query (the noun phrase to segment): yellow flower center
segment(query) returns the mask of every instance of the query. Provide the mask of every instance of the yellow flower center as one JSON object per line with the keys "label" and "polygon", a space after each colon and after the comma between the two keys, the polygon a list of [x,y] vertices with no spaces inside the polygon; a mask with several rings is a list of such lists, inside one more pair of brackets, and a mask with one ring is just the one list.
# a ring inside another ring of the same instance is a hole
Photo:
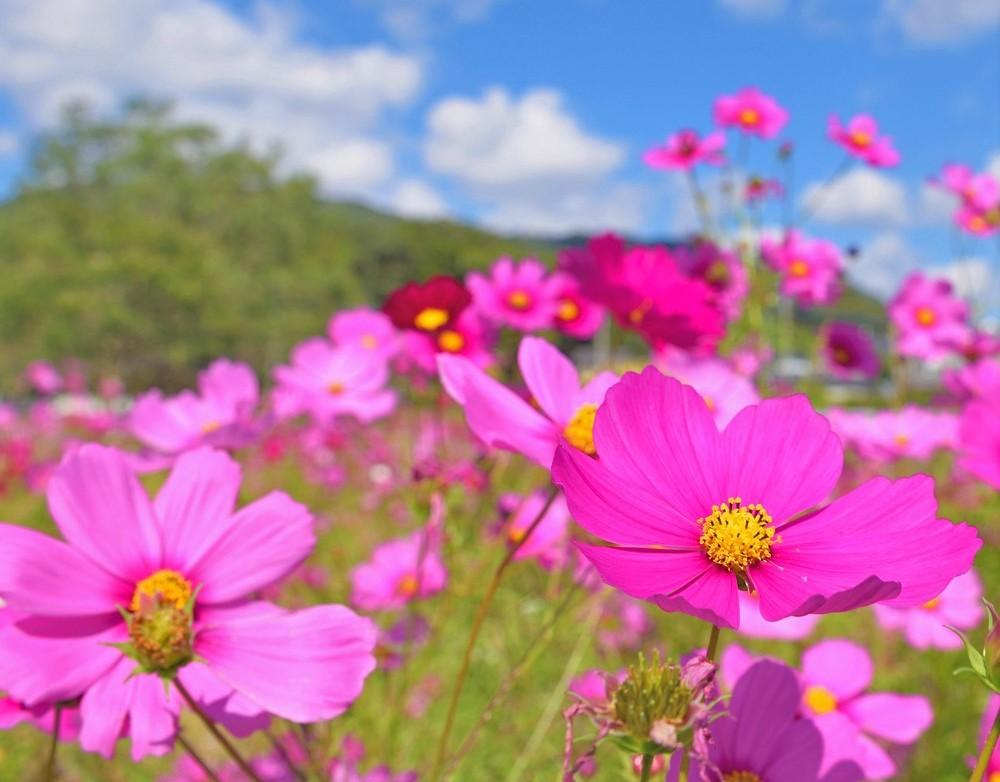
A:
{"label": "yellow flower center", "polygon": [[418,329],[426,331],[434,331],[447,323],[449,319],[449,315],[446,310],[434,307],[429,307],[418,313],[414,320],[414,323]]}
{"label": "yellow flower center", "polygon": [[851,363],[851,355],[849,351],[841,346],[833,350],[833,356],[834,360],[837,364],[845,366]]}
{"label": "yellow flower center", "polygon": [[922,607],[925,611],[931,612],[935,611],[942,601],[940,596],[931,599],[923,604]]}
{"label": "yellow flower center", "polygon": [[365,334],[360,338],[360,343],[365,349],[374,350],[378,345],[378,340],[373,334]]}
{"label": "yellow flower center", "polygon": [[977,214],[969,217],[969,226],[972,231],[977,232],[981,232],[985,230],[987,226],[986,219],[982,216]]}
{"label": "yellow flower center", "polygon": [[419,583],[417,578],[412,574],[406,574],[401,578],[396,587],[396,591],[399,596],[406,597],[411,597],[415,595],[419,588]]}
{"label": "yellow flower center", "polygon": [[803,696],[803,700],[807,708],[813,713],[817,715],[821,715],[829,713],[833,711],[837,708],[837,700],[834,694],[828,689],[820,685],[812,685],[806,688]]}
{"label": "yellow flower center", "polygon": [[771,518],[760,503],[743,505],[741,498],[729,498],[728,502],[712,507],[711,515],[697,520],[703,529],[699,540],[708,558],[714,563],[735,573],[745,573],[748,567],[769,559],[773,555],[771,550],[775,532]]}
{"label": "yellow flower center", "polygon": [[523,540],[526,534],[526,529],[515,526],[510,526],[507,532],[507,537],[510,543],[516,544]]}
{"label": "yellow flower center", "polygon": [[557,318],[567,322],[576,320],[580,314],[580,309],[576,302],[570,299],[564,299],[559,302],[557,313]]}
{"label": "yellow flower center", "polygon": [[918,323],[923,326],[932,326],[937,320],[936,312],[929,307],[923,306],[917,309],[915,313],[915,317]]}
{"label": "yellow flower center", "polygon": [[455,353],[461,350],[465,344],[465,339],[459,332],[452,330],[446,330],[441,333],[438,338],[438,344],[441,350],[446,352]]}
{"label": "yellow flower center", "polygon": [[762,782],[761,777],[756,773],[749,771],[742,770],[740,771],[734,771],[723,774],[723,782]]}
{"label": "yellow flower center", "polygon": [[707,268],[705,275],[705,279],[712,283],[724,283],[728,280],[729,274],[729,270],[726,264],[722,261],[716,261]]}
{"label": "yellow flower center", "polygon": [[810,268],[807,262],[801,259],[794,259],[789,266],[789,272],[791,276],[798,278],[803,278],[808,276],[810,272]]}
{"label": "yellow flower center", "polygon": [[345,391],[345,387],[343,383],[339,381],[333,381],[328,385],[327,389],[330,394],[334,396],[340,395]]}
{"label": "yellow flower center", "polygon": [[743,108],[739,115],[739,119],[742,124],[752,126],[757,124],[760,119],[760,114],[755,108]]}
{"label": "yellow flower center", "polygon": [[575,448],[591,456],[597,454],[593,436],[594,425],[598,404],[586,403],[579,408],[564,429],[563,434],[567,441]]}
{"label": "yellow flower center", "polygon": [[861,131],[855,131],[850,134],[850,139],[854,145],[863,148],[869,147],[873,140],[871,134]]}
{"label": "yellow flower center", "polygon": [[529,294],[522,290],[514,290],[508,294],[507,301],[510,307],[516,310],[524,311],[530,307],[532,300]]}
{"label": "yellow flower center", "polygon": [[905,447],[909,442],[909,437],[904,433],[897,433],[893,439],[895,444],[900,447]]}
{"label": "yellow flower center", "polygon": [[207,422],[203,424],[201,430],[203,434],[207,435],[213,433],[221,428],[221,423],[217,421],[212,420]]}
{"label": "yellow flower center", "polygon": [[987,782],[1000,782],[1000,771],[992,771],[989,776]]}
{"label": "yellow flower center", "polygon": [[642,321],[649,310],[652,306],[652,301],[648,299],[644,301],[630,312],[628,314],[628,321],[634,326],[638,326]]}
{"label": "yellow flower center", "polygon": [[158,596],[161,604],[171,604],[178,610],[186,608],[193,594],[192,585],[179,573],[173,570],[163,569],[154,573],[137,584],[129,607],[131,612],[135,613],[140,610],[143,596],[153,599]]}

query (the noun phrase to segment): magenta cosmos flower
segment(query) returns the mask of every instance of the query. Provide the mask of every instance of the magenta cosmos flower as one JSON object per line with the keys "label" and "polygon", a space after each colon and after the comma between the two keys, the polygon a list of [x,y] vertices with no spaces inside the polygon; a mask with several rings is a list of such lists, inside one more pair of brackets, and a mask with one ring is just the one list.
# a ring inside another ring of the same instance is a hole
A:
{"label": "magenta cosmos flower", "polygon": [[164,397],[159,390],[149,391],[138,398],[129,416],[129,427],[133,435],[144,445],[162,454],[173,455],[204,445],[229,448],[243,447],[254,440],[257,429],[253,417],[259,398],[258,382],[252,367],[223,358],[213,362],[198,375],[198,394],[187,390],[173,397]]}
{"label": "magenta cosmos flower", "polygon": [[647,367],[641,374],[629,373],[608,391],[593,428],[596,458],[560,443],[551,469],[554,482],[564,490],[572,516],[586,531],[617,546],[578,545],[606,583],[668,611],[681,611],[733,629],[739,626],[738,592],[741,587],[758,591],[762,616],[770,622],[792,615],[846,611],[879,601],[898,606],[918,605],[937,595],[952,578],[968,570],[981,543],[974,528],[938,520],[933,480],[923,475],[892,481],[877,477],[822,508],[840,478],[844,458],[841,442],[804,396],[773,399],[743,409],[721,433],[716,427],[711,413],[696,390]]}
{"label": "magenta cosmos flower", "polygon": [[836,321],[825,326],[820,332],[821,347],[828,371],[834,376],[847,379],[856,378],[872,379],[878,377],[881,370],[881,362],[873,339],[864,328],[848,322]]}
{"label": "magenta cosmos flower", "polygon": [[583,294],[578,281],[572,276],[566,273],[557,271],[550,277],[556,305],[551,325],[559,331],[573,338],[582,340],[591,339],[605,321],[605,312],[604,308]]}
{"label": "magenta cosmos flower", "polygon": [[747,87],[734,95],[717,97],[714,106],[714,117],[716,124],[722,127],[735,127],[746,133],[756,135],[762,138],[772,138],[778,134],[788,121],[788,112],[778,104],[776,100],[754,87]]}
{"label": "magenta cosmos flower", "polygon": [[995,391],[987,396],[970,401],[963,410],[959,424],[959,462],[960,466],[996,489],[1000,490],[1000,392]]}
{"label": "magenta cosmos flower", "polygon": [[724,428],[745,406],[756,404],[760,401],[760,397],[750,379],[736,371],[720,359],[693,359],[675,351],[666,351],[660,354],[658,364],[666,374],[695,389],[700,395],[711,412],[717,425]]}
{"label": "magenta cosmos flower", "polygon": [[851,118],[846,125],[842,125],[838,117],[831,114],[828,124],[828,136],[851,155],[873,167],[892,167],[899,164],[900,156],[893,146],[891,138],[887,136],[879,136],[877,121],[869,115],[859,114]]}
{"label": "magenta cosmos flower", "polygon": [[327,327],[327,336],[337,346],[355,346],[371,352],[387,360],[393,357],[400,347],[400,336],[388,315],[379,311],[368,308],[339,311],[331,317]]}
{"label": "magenta cosmos flower", "polygon": [[506,325],[522,331],[530,332],[547,328],[557,308],[553,288],[544,266],[534,258],[528,258],[518,263],[504,256],[494,263],[488,277],[475,271],[469,274],[466,283],[473,297],[474,306],[489,320],[498,325]]}
{"label": "magenta cosmos flower", "polygon": [[973,629],[983,618],[982,585],[974,569],[953,579],[940,595],[919,606],[906,609],[897,609],[879,605],[873,606],[881,628],[902,631],[910,645],[918,649],[935,648],[949,650],[961,648],[962,642],[946,625],[963,630]]}
{"label": "magenta cosmos flower", "polygon": [[[803,653],[799,680],[800,714],[813,722],[823,738],[823,759],[821,769],[825,774],[841,762],[854,762],[863,770],[865,779],[889,779],[897,772],[896,764],[880,742],[898,745],[912,745],[932,725],[933,713],[929,701],[923,696],[885,692],[867,693],[873,674],[872,658],[863,647],[847,640],[833,639],[817,643]],[[739,646],[730,646],[724,655],[723,670],[725,680],[734,684],[734,691],[759,662]]]}
{"label": "magenta cosmos flower", "polygon": [[514,494],[504,496],[501,500],[501,511],[509,510],[502,521],[500,529],[509,545],[514,546],[521,544],[514,556],[515,561],[535,558],[543,568],[549,569],[564,564],[569,557],[567,534],[570,518],[565,499],[561,494],[556,496],[530,537],[522,544],[529,529],[546,504],[545,492],[538,490],[524,497]]}
{"label": "magenta cosmos flower", "polygon": [[277,386],[274,392],[274,406],[276,414],[283,419],[308,412],[318,423],[328,423],[339,415],[350,415],[362,422],[368,422],[389,414],[396,405],[396,394],[385,387],[389,378],[389,369],[385,359],[374,352],[356,345],[341,347],[335,346],[325,339],[316,337],[299,344],[292,351],[291,364],[275,367],[274,374]]}
{"label": "magenta cosmos flower", "polygon": [[437,358],[441,381],[448,394],[464,408],[469,426],[479,439],[494,447],[519,452],[546,469],[550,468],[557,443],[563,438],[584,452],[593,452],[592,432],[595,413],[607,389],[616,382],[617,376],[609,372],[601,373],[582,387],[578,372],[572,362],[545,340],[526,336],[521,342],[518,353],[518,364],[528,390],[537,404],[537,408],[465,359],[442,355]]}
{"label": "magenta cosmos flower", "polygon": [[[132,676],[138,664],[112,644],[128,643],[159,670],[171,669],[210,713],[223,709],[236,718],[269,713],[304,723],[338,716],[360,694],[365,677],[374,669],[375,626],[342,606],[324,605],[293,613],[249,598],[296,569],[314,547],[313,519],[306,508],[277,491],[233,513],[242,478],[239,465],[222,452],[205,448],[182,454],[154,501],[150,500],[120,451],[89,443],[66,456],[50,480],[47,492],[49,509],[66,542],[20,527],[0,524],[0,594],[12,608],[29,615],[0,631],[0,688],[27,705],[81,698],[81,746],[108,756],[127,725],[135,756],[168,750],[175,732],[179,698],[154,675]],[[153,637],[165,621],[171,629],[169,640]]]}
{"label": "magenta cosmos flower", "polygon": [[820,619],[818,615],[792,616],[773,622],[765,620],[760,612],[759,595],[743,592],[739,592],[740,618],[739,633],[745,637],[786,640],[802,640],[811,634]]}
{"label": "magenta cosmos flower", "polygon": [[643,156],[644,162],[652,168],[670,170],[688,170],[700,163],[719,165],[724,162],[723,152],[725,145],[725,134],[717,131],[702,137],[694,130],[685,129],[672,134],[663,145],[651,148]]}
{"label": "magenta cosmos flower", "polygon": [[[776,660],[758,660],[737,680],[726,713],[711,723],[712,740],[707,758],[719,775],[702,776],[702,761],[692,757],[689,779],[721,779],[725,782],[857,782],[864,778],[858,764],[848,761],[821,773],[824,751],[823,738],[812,721],[798,717],[799,689],[795,674],[789,667]],[[678,782],[683,753],[674,753],[666,782]]]}
{"label": "magenta cosmos flower", "polygon": [[737,253],[724,249],[709,241],[699,241],[689,245],[683,245],[674,249],[674,256],[681,269],[691,278],[701,280],[716,292],[718,299],[718,305],[723,311],[727,319],[731,321],[739,317],[743,302],[749,292],[749,281],[745,266]]}
{"label": "magenta cosmos flower", "polygon": [[944,279],[934,279],[917,272],[907,277],[888,307],[889,316],[896,331],[896,349],[901,355],[927,360],[941,358],[949,355],[968,340],[968,305],[955,295],[951,283]]}
{"label": "magenta cosmos flower", "polygon": [[31,389],[37,393],[46,396],[52,395],[63,389],[63,379],[59,372],[51,363],[44,361],[33,361],[26,367],[24,375]]}
{"label": "magenta cosmos flower", "polygon": [[761,253],[765,262],[781,274],[781,292],[795,299],[801,305],[806,306],[831,304],[838,298],[841,290],[840,277],[844,265],[839,248],[829,241],[807,237],[795,230],[789,230],[780,240],[766,237],[761,240]]}

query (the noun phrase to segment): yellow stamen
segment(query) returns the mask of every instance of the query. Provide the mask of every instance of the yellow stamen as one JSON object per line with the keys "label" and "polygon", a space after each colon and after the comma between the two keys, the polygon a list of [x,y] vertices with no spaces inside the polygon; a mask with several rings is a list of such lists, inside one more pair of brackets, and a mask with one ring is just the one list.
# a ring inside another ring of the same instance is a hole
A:
{"label": "yellow stamen", "polygon": [[557,319],[568,322],[576,320],[580,314],[580,309],[576,302],[570,299],[562,299],[558,305],[557,314]]}
{"label": "yellow stamen", "polygon": [[702,397],[709,411],[714,413],[716,410],[716,404],[713,398],[708,396],[703,395]]}
{"label": "yellow stamen", "polygon": [[716,261],[708,267],[705,273],[705,279],[711,283],[725,283],[729,277],[729,270],[726,264],[722,261]]}
{"label": "yellow stamen", "polygon": [[637,326],[641,323],[647,313],[652,306],[652,300],[644,300],[643,302],[631,311],[628,315],[628,320],[632,325]]}
{"label": "yellow stamen", "polygon": [[563,432],[564,436],[570,444],[579,450],[591,456],[597,454],[593,436],[594,425],[598,404],[587,403],[580,407],[566,426]]}
{"label": "yellow stamen", "polygon": [[990,773],[987,782],[1000,782],[1000,771],[994,771]]}
{"label": "yellow stamen", "polygon": [[893,440],[896,445],[900,447],[904,447],[908,445],[909,441],[908,435],[904,433],[899,433],[894,436]]}
{"label": "yellow stamen", "polygon": [[972,231],[977,233],[985,230],[987,226],[986,219],[982,216],[977,214],[970,217],[969,220],[969,227]]}
{"label": "yellow stamen", "polygon": [[833,350],[833,357],[835,362],[839,365],[845,366],[851,363],[851,355],[849,351],[841,346]]}
{"label": "yellow stamen", "polygon": [[328,385],[327,389],[330,394],[336,396],[340,395],[344,392],[345,388],[344,384],[339,381],[333,381]]}
{"label": "yellow stamen", "polygon": [[360,344],[366,349],[370,350],[374,350],[378,345],[378,340],[374,335],[370,334],[364,334],[360,340]]}
{"label": "yellow stamen", "polygon": [[873,141],[871,134],[861,131],[855,131],[850,134],[850,141],[856,146],[863,148],[867,148]]}
{"label": "yellow stamen", "polygon": [[922,608],[927,611],[931,612],[935,611],[941,602],[941,598],[942,597],[938,596],[926,602],[922,606]]}
{"label": "yellow stamen", "polygon": [[735,573],[745,573],[748,567],[771,558],[775,532],[771,518],[760,504],[743,505],[741,498],[729,498],[728,502],[713,507],[710,516],[697,520],[703,529],[699,541],[711,561]]}
{"label": "yellow stamen", "polygon": [[835,695],[827,688],[820,685],[813,685],[806,688],[803,697],[804,702],[807,708],[816,715],[821,715],[829,713],[833,711],[837,708],[837,700]]}
{"label": "yellow stamen", "polygon": [[742,770],[740,771],[734,771],[723,774],[723,782],[762,782],[761,777],[756,773],[749,771]]}
{"label": "yellow stamen", "polygon": [[532,301],[530,295],[521,290],[514,290],[507,295],[507,303],[514,309],[522,311],[527,310],[530,306]]}
{"label": "yellow stamen", "polygon": [[507,537],[509,541],[514,544],[520,543],[524,538],[526,534],[526,529],[518,527],[512,526],[507,530]]}
{"label": "yellow stamen", "polygon": [[417,328],[426,331],[434,331],[447,323],[449,319],[449,315],[447,311],[443,309],[430,307],[423,310],[415,317],[414,322]]}
{"label": "yellow stamen", "polygon": [[752,126],[757,124],[760,120],[760,114],[756,109],[750,108],[744,108],[739,115],[739,120],[742,124]]}
{"label": "yellow stamen", "polygon": [[917,309],[915,313],[915,318],[920,325],[927,327],[932,325],[936,322],[937,318],[936,312],[929,307],[923,306]]}
{"label": "yellow stamen", "polygon": [[214,421],[209,421],[203,424],[201,430],[203,434],[207,435],[219,430],[222,426],[220,422],[212,420]]}
{"label": "yellow stamen", "polygon": [[438,338],[438,344],[441,350],[451,353],[459,352],[465,345],[465,339],[459,332],[452,330],[446,330],[441,333]]}
{"label": "yellow stamen", "polygon": [[419,588],[419,583],[417,578],[412,574],[406,574],[398,583],[396,587],[396,592],[399,596],[406,597],[411,597],[415,595]]}
{"label": "yellow stamen", "polygon": [[792,277],[803,278],[808,276],[810,272],[810,268],[807,262],[801,259],[794,259],[789,266],[789,272]]}
{"label": "yellow stamen", "polygon": [[193,593],[192,584],[179,573],[172,570],[165,569],[157,571],[137,584],[129,607],[134,614],[141,608],[142,596],[154,598],[158,595],[162,603],[169,603],[179,610],[185,608],[189,602]]}

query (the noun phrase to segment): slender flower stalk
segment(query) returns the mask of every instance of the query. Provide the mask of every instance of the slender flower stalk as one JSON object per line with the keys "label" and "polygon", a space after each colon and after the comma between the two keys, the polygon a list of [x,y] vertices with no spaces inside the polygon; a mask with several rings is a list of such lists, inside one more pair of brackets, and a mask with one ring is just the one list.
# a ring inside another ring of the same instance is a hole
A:
{"label": "slender flower stalk", "polygon": [[715,662],[720,634],[720,630],[719,626],[713,624],[711,629],[710,636],[707,648],[706,657],[709,662]]}
{"label": "slender flower stalk", "polygon": [[182,733],[177,733],[177,741],[185,751],[195,762],[211,782],[221,782],[219,777]]}
{"label": "slender flower stalk", "polygon": [[983,782],[986,778],[986,774],[991,758],[1000,738],[1000,709],[998,709],[997,714],[994,720],[990,731],[986,738],[978,757],[977,762],[969,779],[969,782]]}
{"label": "slender flower stalk", "polygon": [[212,719],[207,716],[179,679],[175,677],[173,681],[175,687],[183,699],[240,769],[252,782],[263,782],[260,778],[225,735],[221,732]]}
{"label": "slender flower stalk", "polygon": [[46,769],[44,779],[48,782],[54,782],[55,778],[55,768],[57,751],[60,733],[63,708],[62,704],[57,703],[54,708],[53,725],[51,733],[51,740],[46,765]]}
{"label": "slender flower stalk", "polygon": [[472,653],[484,622],[505,572],[513,560],[517,552],[529,539],[547,513],[558,494],[558,489],[552,487],[545,503],[525,532],[524,536],[510,547],[495,571],[477,611],[463,654],[450,699],[443,729],[439,739],[430,776],[431,781],[439,779],[446,754],[447,745],[453,726],[458,704],[471,661]]}
{"label": "slender flower stalk", "polygon": [[642,756],[640,782],[649,782],[651,777],[651,773],[654,757],[652,754],[645,754]]}

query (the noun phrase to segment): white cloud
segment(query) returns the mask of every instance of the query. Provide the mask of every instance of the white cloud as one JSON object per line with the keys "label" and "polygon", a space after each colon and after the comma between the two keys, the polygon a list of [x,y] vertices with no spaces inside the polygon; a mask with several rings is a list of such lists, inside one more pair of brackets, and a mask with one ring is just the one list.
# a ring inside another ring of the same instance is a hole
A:
{"label": "white cloud", "polygon": [[[211,0],[0,0],[0,83],[22,108],[29,123],[37,126],[52,123],[61,104],[81,97],[101,109],[113,108],[124,97],[140,93],[176,99],[179,115],[216,124],[228,138],[244,138],[261,147],[278,142],[286,148],[290,167],[318,163],[317,173],[345,177],[365,188],[385,177],[386,157],[375,152],[377,124],[387,111],[413,102],[422,83],[423,63],[416,57],[376,45],[326,50],[298,40],[295,19],[271,6],[260,6],[253,18],[243,18]],[[364,155],[358,163],[346,163],[343,150],[353,149]]]}
{"label": "white cloud", "polygon": [[831,225],[871,226],[897,226],[906,222],[908,215],[908,202],[905,189],[901,183],[884,174],[864,168],[855,168],[829,184],[815,183],[807,187],[801,201],[801,208],[808,216]]}
{"label": "white cloud", "polygon": [[765,19],[777,17],[784,11],[786,4],[785,0],[719,0],[720,4],[726,9],[740,16],[751,18]]}
{"label": "white cloud", "polygon": [[975,301],[981,299],[992,290],[994,279],[994,273],[989,261],[975,256],[958,260],[944,266],[932,268],[933,273],[949,280],[960,295]]}
{"label": "white cloud", "polygon": [[915,43],[928,46],[956,44],[985,34],[1000,25],[1000,3],[995,0],[883,0],[883,16],[900,29],[907,38]]}
{"label": "white cloud", "polygon": [[375,10],[383,26],[394,36],[407,41],[420,41],[427,38],[441,25],[451,23],[471,23],[483,21],[498,0],[355,0],[363,5]]}
{"label": "white cloud", "polygon": [[991,154],[988,159],[986,165],[986,170],[999,180],[1000,180],[1000,151],[996,151]]}
{"label": "white cloud", "polygon": [[10,156],[16,153],[20,146],[18,138],[13,132],[0,130],[0,158]]}
{"label": "white cloud", "polygon": [[957,206],[957,200],[955,196],[943,188],[924,181],[919,192],[918,209],[921,222],[932,225],[945,225],[950,224]]}
{"label": "white cloud", "polygon": [[886,232],[878,235],[871,241],[861,246],[858,258],[848,263],[847,275],[857,287],[882,299],[888,299],[894,294],[905,276],[921,266],[921,260],[914,251],[898,233]]}
{"label": "white cloud", "polygon": [[553,89],[534,89],[515,99],[503,88],[493,87],[478,98],[450,97],[437,102],[428,112],[428,132],[424,148],[425,162],[431,171],[454,178],[483,207],[484,221],[503,230],[526,230],[535,233],[559,233],[571,230],[630,229],[642,223],[642,200],[639,188],[616,185],[609,180],[625,159],[625,148],[620,144],[588,133],[568,110],[561,94]]}
{"label": "white cloud", "polygon": [[449,210],[445,201],[430,185],[420,179],[407,179],[398,183],[390,197],[388,205],[395,212],[403,216],[418,219],[437,219],[449,216]]}
{"label": "white cloud", "polygon": [[324,192],[330,195],[347,195],[372,191],[387,180],[393,172],[392,152],[385,143],[365,138],[354,138],[326,145],[304,159],[304,164],[319,177]]}

